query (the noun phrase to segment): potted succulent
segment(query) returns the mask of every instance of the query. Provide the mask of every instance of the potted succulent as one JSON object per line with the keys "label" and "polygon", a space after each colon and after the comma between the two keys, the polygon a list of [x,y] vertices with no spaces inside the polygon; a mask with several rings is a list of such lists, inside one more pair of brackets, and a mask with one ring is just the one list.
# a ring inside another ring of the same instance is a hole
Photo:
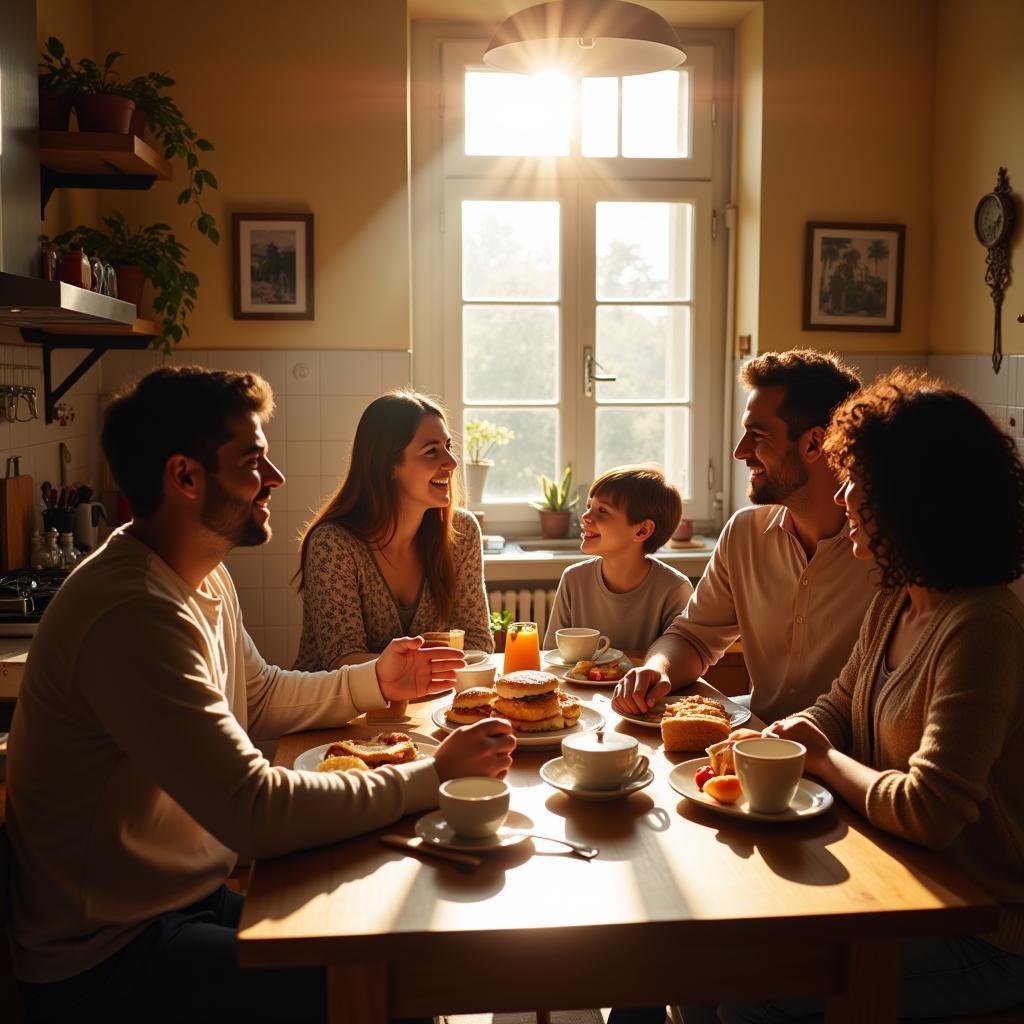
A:
{"label": "potted succulent", "polygon": [[[165,159],[180,159],[185,163],[190,183],[177,197],[179,205],[194,203],[197,211],[195,223],[198,230],[216,244],[221,240],[213,216],[204,209],[200,197],[205,189],[217,189],[218,183],[212,172],[199,166],[201,153],[215,148],[187,123],[179,107],[169,96],[161,95],[162,90],[176,83],[167,73],[149,72],[123,83],[113,66],[123,54],[113,50],[101,64],[84,57],[76,64],[70,63],[60,39],[49,37],[40,64],[40,89],[48,92],[45,108],[41,97],[41,126],[66,130],[67,112],[59,124],[60,113],[53,108],[69,97],[78,114],[79,128],[84,131],[106,131],[125,134],[131,131],[141,137],[147,124]],[[113,120],[105,119],[112,112]]]}
{"label": "potted succulent", "polygon": [[486,457],[494,447],[499,447],[507,444],[516,437],[511,429],[491,423],[485,420],[474,419],[467,422],[465,428],[464,447],[465,453],[464,472],[469,504],[471,508],[480,506],[483,500],[483,492],[488,472],[494,463]]}
{"label": "potted succulent", "polygon": [[542,501],[530,503],[538,510],[540,518],[541,536],[547,539],[565,538],[568,534],[571,511],[578,501],[578,496],[572,494],[572,469],[569,465],[565,470],[560,482],[555,482],[542,473],[538,477],[544,497]]}
{"label": "potted succulent", "polygon": [[122,214],[116,212],[102,219],[107,231],[82,225],[55,237],[54,244],[59,247],[77,244],[86,252],[114,265],[118,278],[118,297],[139,306],[144,279],[151,281],[157,292],[152,306],[161,319],[161,332],[154,344],[166,353],[189,332],[187,317],[194,307],[199,282],[197,276],[185,268],[186,247],[176,239],[169,224],[158,224],[132,229]]}

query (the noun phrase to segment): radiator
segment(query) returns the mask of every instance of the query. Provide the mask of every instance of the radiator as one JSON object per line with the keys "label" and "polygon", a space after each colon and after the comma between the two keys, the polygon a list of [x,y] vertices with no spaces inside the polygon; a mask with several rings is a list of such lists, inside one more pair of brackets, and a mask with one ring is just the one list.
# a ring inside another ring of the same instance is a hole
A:
{"label": "radiator", "polygon": [[488,592],[490,611],[502,611],[507,609],[512,612],[513,621],[529,621],[537,623],[541,644],[546,630],[549,613],[554,601],[556,591],[552,589],[512,589],[503,590],[495,589]]}

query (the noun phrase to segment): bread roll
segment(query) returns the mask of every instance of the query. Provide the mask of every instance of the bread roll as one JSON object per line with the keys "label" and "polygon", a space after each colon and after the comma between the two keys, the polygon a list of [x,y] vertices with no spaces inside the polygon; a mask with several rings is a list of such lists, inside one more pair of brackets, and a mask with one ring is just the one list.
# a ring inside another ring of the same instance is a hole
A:
{"label": "bread roll", "polygon": [[535,700],[507,699],[501,696],[495,697],[491,702],[495,712],[504,717],[519,719],[527,721],[538,721],[559,713],[559,705],[558,696],[552,692],[546,694],[542,694],[540,699]]}
{"label": "bread roll", "polygon": [[492,713],[491,702],[495,696],[495,691],[488,687],[471,687],[455,695],[451,706],[446,712],[446,720],[455,724],[472,724],[483,719],[490,717]]}
{"label": "bread roll", "polygon": [[531,670],[522,670],[501,676],[496,682],[494,687],[498,695],[503,698],[510,699],[535,696],[548,692],[554,692],[558,686],[558,678],[547,672]]}

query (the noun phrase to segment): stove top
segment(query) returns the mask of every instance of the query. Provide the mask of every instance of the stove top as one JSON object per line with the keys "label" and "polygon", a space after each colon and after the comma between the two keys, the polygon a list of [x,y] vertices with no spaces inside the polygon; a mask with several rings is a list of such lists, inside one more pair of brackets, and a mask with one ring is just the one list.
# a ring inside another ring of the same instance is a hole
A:
{"label": "stove top", "polygon": [[35,628],[50,601],[69,574],[68,570],[60,569],[35,570],[19,569],[0,573],[0,636],[32,636],[35,632]]}

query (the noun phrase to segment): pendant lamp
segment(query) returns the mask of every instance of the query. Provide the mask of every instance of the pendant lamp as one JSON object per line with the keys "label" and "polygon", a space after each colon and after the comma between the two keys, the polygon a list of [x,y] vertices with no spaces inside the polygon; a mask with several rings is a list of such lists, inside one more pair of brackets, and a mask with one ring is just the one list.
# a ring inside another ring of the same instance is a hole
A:
{"label": "pendant lamp", "polygon": [[660,15],[640,5],[619,0],[555,0],[523,9],[501,23],[488,45],[483,62],[496,69],[527,74],[558,70],[576,77],[624,76],[650,73],[673,68],[687,60],[674,30]]}

